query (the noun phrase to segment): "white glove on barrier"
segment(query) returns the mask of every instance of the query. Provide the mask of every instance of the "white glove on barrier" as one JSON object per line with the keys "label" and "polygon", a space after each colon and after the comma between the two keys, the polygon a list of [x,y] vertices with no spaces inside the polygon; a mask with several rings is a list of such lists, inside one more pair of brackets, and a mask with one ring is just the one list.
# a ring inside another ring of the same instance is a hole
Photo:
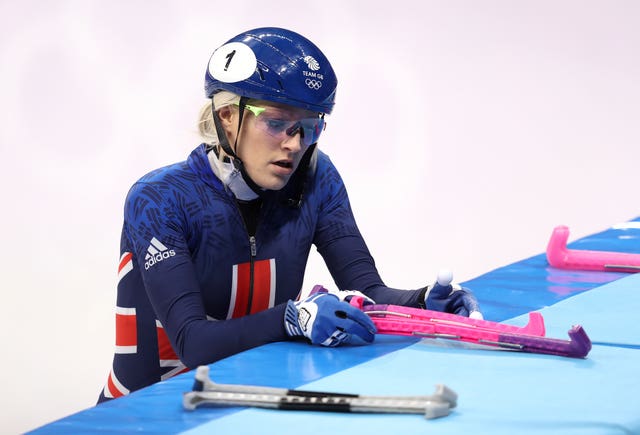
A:
{"label": "white glove on barrier", "polygon": [[299,302],[288,301],[284,319],[286,331],[289,336],[303,336],[307,338],[314,344],[333,347],[344,343],[353,344],[367,344],[373,342],[376,328],[371,319],[360,310],[341,300],[336,295],[326,292],[318,292]]}

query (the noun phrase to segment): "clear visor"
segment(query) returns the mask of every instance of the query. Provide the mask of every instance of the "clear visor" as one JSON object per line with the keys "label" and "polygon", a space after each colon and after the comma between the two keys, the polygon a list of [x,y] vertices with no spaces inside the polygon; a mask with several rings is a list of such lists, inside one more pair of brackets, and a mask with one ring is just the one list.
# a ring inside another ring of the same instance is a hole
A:
{"label": "clear visor", "polygon": [[304,146],[309,146],[318,142],[320,136],[326,127],[326,123],[324,119],[324,114],[320,114],[314,117],[310,117],[296,118],[295,112],[293,112],[273,107],[264,107],[246,104],[245,108],[255,116],[255,124],[257,128],[275,138],[281,140],[285,140],[287,136],[292,137],[299,133],[301,142]]}

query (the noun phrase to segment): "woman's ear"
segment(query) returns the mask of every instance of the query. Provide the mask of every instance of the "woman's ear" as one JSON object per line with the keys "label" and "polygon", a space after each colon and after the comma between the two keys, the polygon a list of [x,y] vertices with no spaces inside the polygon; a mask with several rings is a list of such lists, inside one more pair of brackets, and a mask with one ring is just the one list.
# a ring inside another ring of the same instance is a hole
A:
{"label": "woman's ear", "polygon": [[230,143],[233,143],[237,129],[237,125],[236,124],[237,120],[235,116],[235,111],[229,106],[224,106],[218,110],[218,116],[221,122],[222,127],[224,130]]}
{"label": "woman's ear", "polygon": [[232,118],[232,111],[230,107],[231,106],[224,106],[218,110],[218,116],[223,123],[230,123]]}

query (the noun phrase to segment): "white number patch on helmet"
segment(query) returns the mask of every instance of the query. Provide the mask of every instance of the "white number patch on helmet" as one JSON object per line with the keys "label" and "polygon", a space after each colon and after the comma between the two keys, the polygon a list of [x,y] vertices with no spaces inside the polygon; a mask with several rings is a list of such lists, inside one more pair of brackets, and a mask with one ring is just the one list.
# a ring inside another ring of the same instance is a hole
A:
{"label": "white number patch on helmet", "polygon": [[225,83],[232,83],[244,80],[251,76],[255,71],[257,64],[256,56],[250,47],[240,42],[231,42],[220,47],[212,55],[208,66],[209,72],[213,78]]}

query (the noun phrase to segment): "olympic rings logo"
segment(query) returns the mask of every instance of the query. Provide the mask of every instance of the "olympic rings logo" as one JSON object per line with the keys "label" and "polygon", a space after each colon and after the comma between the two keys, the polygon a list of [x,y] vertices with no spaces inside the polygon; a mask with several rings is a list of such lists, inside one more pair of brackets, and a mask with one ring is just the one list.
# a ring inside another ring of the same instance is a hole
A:
{"label": "olympic rings logo", "polygon": [[315,90],[319,90],[321,88],[322,84],[322,82],[321,81],[307,78],[306,80],[305,78],[305,84],[310,88]]}

